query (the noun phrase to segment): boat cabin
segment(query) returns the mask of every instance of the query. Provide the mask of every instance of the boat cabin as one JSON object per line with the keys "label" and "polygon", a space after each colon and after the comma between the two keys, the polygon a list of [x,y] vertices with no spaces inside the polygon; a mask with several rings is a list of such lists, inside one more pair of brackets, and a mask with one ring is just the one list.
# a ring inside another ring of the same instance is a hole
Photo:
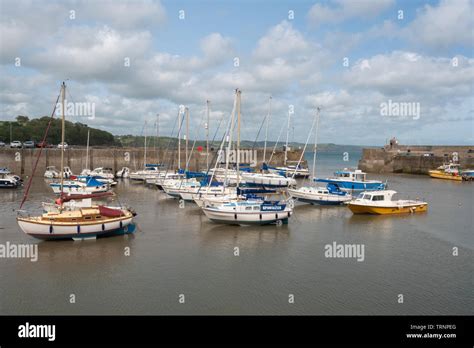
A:
{"label": "boat cabin", "polygon": [[396,191],[390,190],[382,190],[384,191],[368,192],[363,192],[359,194],[358,199],[363,200],[376,202],[377,201],[391,201],[394,194],[396,194]]}
{"label": "boat cabin", "polygon": [[349,181],[366,181],[366,173],[359,170],[352,171],[348,170],[345,168],[344,170],[335,172],[334,175],[339,178],[344,178],[348,180]]}

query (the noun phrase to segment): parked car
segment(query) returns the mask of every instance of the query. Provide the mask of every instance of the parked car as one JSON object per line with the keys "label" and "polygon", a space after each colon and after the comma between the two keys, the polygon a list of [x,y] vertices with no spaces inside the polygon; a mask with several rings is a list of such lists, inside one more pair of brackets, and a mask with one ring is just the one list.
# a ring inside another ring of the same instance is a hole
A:
{"label": "parked car", "polygon": [[65,142],[63,143],[59,143],[57,147],[60,148],[66,149],[68,148],[68,144]]}
{"label": "parked car", "polygon": [[10,144],[10,148],[22,148],[22,143],[19,141],[12,141]]}
{"label": "parked car", "polygon": [[7,145],[2,141],[0,141],[0,147],[4,147]]}
{"label": "parked car", "polygon": [[54,146],[50,144],[45,141],[41,141],[37,143],[36,142],[36,147],[39,148],[50,148]]}
{"label": "parked car", "polygon": [[35,142],[33,141],[26,141],[23,143],[23,147],[26,148],[34,148],[35,146]]}

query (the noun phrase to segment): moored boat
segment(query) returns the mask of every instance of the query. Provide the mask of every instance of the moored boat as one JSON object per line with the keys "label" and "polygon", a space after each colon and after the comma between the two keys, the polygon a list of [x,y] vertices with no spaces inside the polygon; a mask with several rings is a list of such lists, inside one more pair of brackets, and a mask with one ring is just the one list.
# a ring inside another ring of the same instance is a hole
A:
{"label": "moored boat", "polygon": [[17,188],[21,186],[22,185],[22,181],[19,177],[12,174],[8,168],[0,168],[0,188]]}
{"label": "moored boat", "polygon": [[352,196],[348,192],[340,190],[338,186],[333,184],[328,184],[327,187],[318,187],[304,186],[297,189],[288,189],[289,196],[294,199],[301,202],[317,205],[340,205],[348,202],[352,200]]}
{"label": "moored boat", "polygon": [[433,178],[449,180],[458,181],[462,181],[463,179],[460,168],[460,165],[455,163],[451,163],[447,164],[444,164],[436,169],[437,170],[429,170],[429,176]]}
{"label": "moored boat", "polygon": [[[61,195],[54,205],[42,205],[46,212],[38,216],[33,216],[26,214],[21,209],[27,198],[41,153],[40,149],[21,203],[17,222],[22,231],[36,238],[48,240],[55,239],[72,239],[76,240],[93,239],[102,236],[130,233],[134,232],[133,218],[135,214],[131,209],[122,207],[112,207],[104,205],[92,205],[91,198],[95,196],[90,194],[97,191],[91,189],[104,187],[108,189],[109,185],[98,182],[93,176],[84,183],[77,181],[71,181],[65,182],[64,151],[61,151],[61,168],[60,175],[61,179],[59,183],[52,183],[51,187]],[[64,81],[61,86],[61,98],[62,122],[61,143],[64,144],[65,136],[65,102],[66,86]],[[68,186],[70,193],[77,190],[78,196],[65,195],[65,190]],[[72,198],[82,200],[78,205],[72,204]],[[48,126],[43,139],[46,139],[49,128]],[[54,110],[49,121],[51,122],[54,116]],[[65,205],[68,199],[71,204]],[[85,203],[82,198],[86,199]]]}
{"label": "moored boat", "polygon": [[17,217],[18,224],[25,233],[39,239],[51,240],[56,239],[74,239],[74,240],[95,238],[104,236],[131,233],[135,230],[132,223],[133,213],[126,209],[106,207],[107,206],[93,206],[71,210],[66,210],[59,212],[49,212],[45,213],[40,216],[21,216]]}
{"label": "moored boat", "polygon": [[110,190],[110,185],[99,181],[93,177],[87,177],[85,181],[73,180],[69,180],[61,182],[54,182],[50,184],[50,186],[55,194],[59,194],[62,192],[68,193],[83,194],[88,194],[95,193],[106,192]]}
{"label": "moored boat", "polygon": [[333,184],[337,184],[341,190],[350,191],[360,191],[379,190],[383,190],[386,188],[386,184],[381,181],[375,180],[366,180],[366,173],[362,171],[357,169],[353,171],[351,170],[345,169],[341,171],[337,171],[333,174],[336,176],[329,178],[318,178],[312,179],[316,182],[329,183]]}
{"label": "moored boat", "polygon": [[278,202],[263,202],[260,200],[244,200],[242,201],[238,201],[206,206],[202,208],[203,211],[208,218],[213,221],[219,223],[242,225],[259,225],[276,223],[279,224],[286,224],[291,216],[293,211],[291,207],[286,204],[282,204]]}
{"label": "moored boat", "polygon": [[59,170],[57,170],[55,166],[48,166],[45,171],[44,176],[45,178],[50,179],[55,179],[60,177],[60,173]]}
{"label": "moored boat", "polygon": [[359,197],[348,203],[348,208],[355,214],[374,214],[378,215],[395,214],[401,214],[426,212],[428,208],[428,203],[426,202],[415,200],[393,200],[393,197],[397,192],[393,190],[384,190],[380,191],[361,192]]}

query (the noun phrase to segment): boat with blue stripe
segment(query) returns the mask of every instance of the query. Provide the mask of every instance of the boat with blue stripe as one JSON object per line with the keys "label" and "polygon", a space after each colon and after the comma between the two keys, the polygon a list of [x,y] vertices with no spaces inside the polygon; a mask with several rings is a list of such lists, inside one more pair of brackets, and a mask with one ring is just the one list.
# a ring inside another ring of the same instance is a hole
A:
{"label": "boat with blue stripe", "polygon": [[331,184],[336,184],[341,190],[348,191],[363,191],[380,190],[384,190],[388,186],[384,182],[376,180],[366,180],[366,173],[361,171],[357,169],[353,171],[351,170],[345,169],[334,173],[334,177],[326,178],[318,178],[312,179],[316,182]]}

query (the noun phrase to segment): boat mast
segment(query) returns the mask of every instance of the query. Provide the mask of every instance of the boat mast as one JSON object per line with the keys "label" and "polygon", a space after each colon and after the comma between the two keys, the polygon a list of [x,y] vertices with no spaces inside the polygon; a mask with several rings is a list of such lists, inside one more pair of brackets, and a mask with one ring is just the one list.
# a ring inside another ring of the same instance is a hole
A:
{"label": "boat mast", "polygon": [[206,104],[207,108],[206,109],[207,114],[206,131],[206,165],[208,171],[209,169],[209,130],[210,112],[210,101],[208,100],[207,99]]}
{"label": "boat mast", "polygon": [[233,109],[232,110],[230,124],[229,130],[227,134],[226,139],[228,143],[227,145],[226,156],[225,178],[224,181],[225,185],[227,185],[228,175],[228,171],[230,158],[230,154],[232,146],[232,140],[234,131],[235,121],[235,116],[237,100],[237,88],[236,90],[236,94],[234,97]]}
{"label": "boat mast", "polygon": [[320,107],[317,107],[317,121],[315,135],[314,145],[313,160],[313,165],[312,170],[313,180],[316,176],[315,174],[316,166],[316,161],[318,137],[319,125],[320,111]]}
{"label": "boat mast", "polygon": [[65,82],[63,82],[61,88],[61,113],[62,111],[61,120],[61,145],[62,143],[61,152],[61,172],[60,189],[60,193],[61,197],[63,195],[64,175],[64,154],[65,148],[64,144],[65,140],[65,97],[66,87]]}
{"label": "boat mast", "polygon": [[181,167],[181,110],[182,110],[180,106],[178,113],[178,172]]}
{"label": "boat mast", "polygon": [[85,166],[88,171],[89,168],[89,147],[90,133],[90,129],[88,129],[87,139],[86,154],[86,166]]}
{"label": "boat mast", "polygon": [[147,158],[147,141],[146,128],[147,122],[145,119],[144,134],[144,168],[146,168]]}
{"label": "boat mast", "polygon": [[186,145],[185,153],[186,163],[185,170],[187,173],[188,169],[188,153],[189,135],[189,109],[187,106],[185,110],[186,120],[186,132],[185,147]]}
{"label": "boat mast", "polygon": [[269,108],[266,123],[265,137],[264,148],[263,159],[263,163],[265,163],[266,159],[267,140],[268,135],[268,131],[269,123],[271,115],[271,106],[272,96],[270,96],[269,99]]}
{"label": "boat mast", "polygon": [[284,164],[286,168],[288,157],[287,155],[288,151],[289,133],[290,125],[290,119],[291,115],[289,110],[288,113],[288,122],[287,127],[286,142],[285,149]]}
{"label": "boat mast", "polygon": [[155,150],[157,164],[159,164],[159,150],[157,150],[156,146],[156,142],[159,142],[159,113],[157,113],[156,124],[156,133]]}
{"label": "boat mast", "polygon": [[240,180],[240,137],[241,117],[241,92],[238,88],[237,91],[237,161],[236,165],[237,173],[237,189],[239,188]]}

